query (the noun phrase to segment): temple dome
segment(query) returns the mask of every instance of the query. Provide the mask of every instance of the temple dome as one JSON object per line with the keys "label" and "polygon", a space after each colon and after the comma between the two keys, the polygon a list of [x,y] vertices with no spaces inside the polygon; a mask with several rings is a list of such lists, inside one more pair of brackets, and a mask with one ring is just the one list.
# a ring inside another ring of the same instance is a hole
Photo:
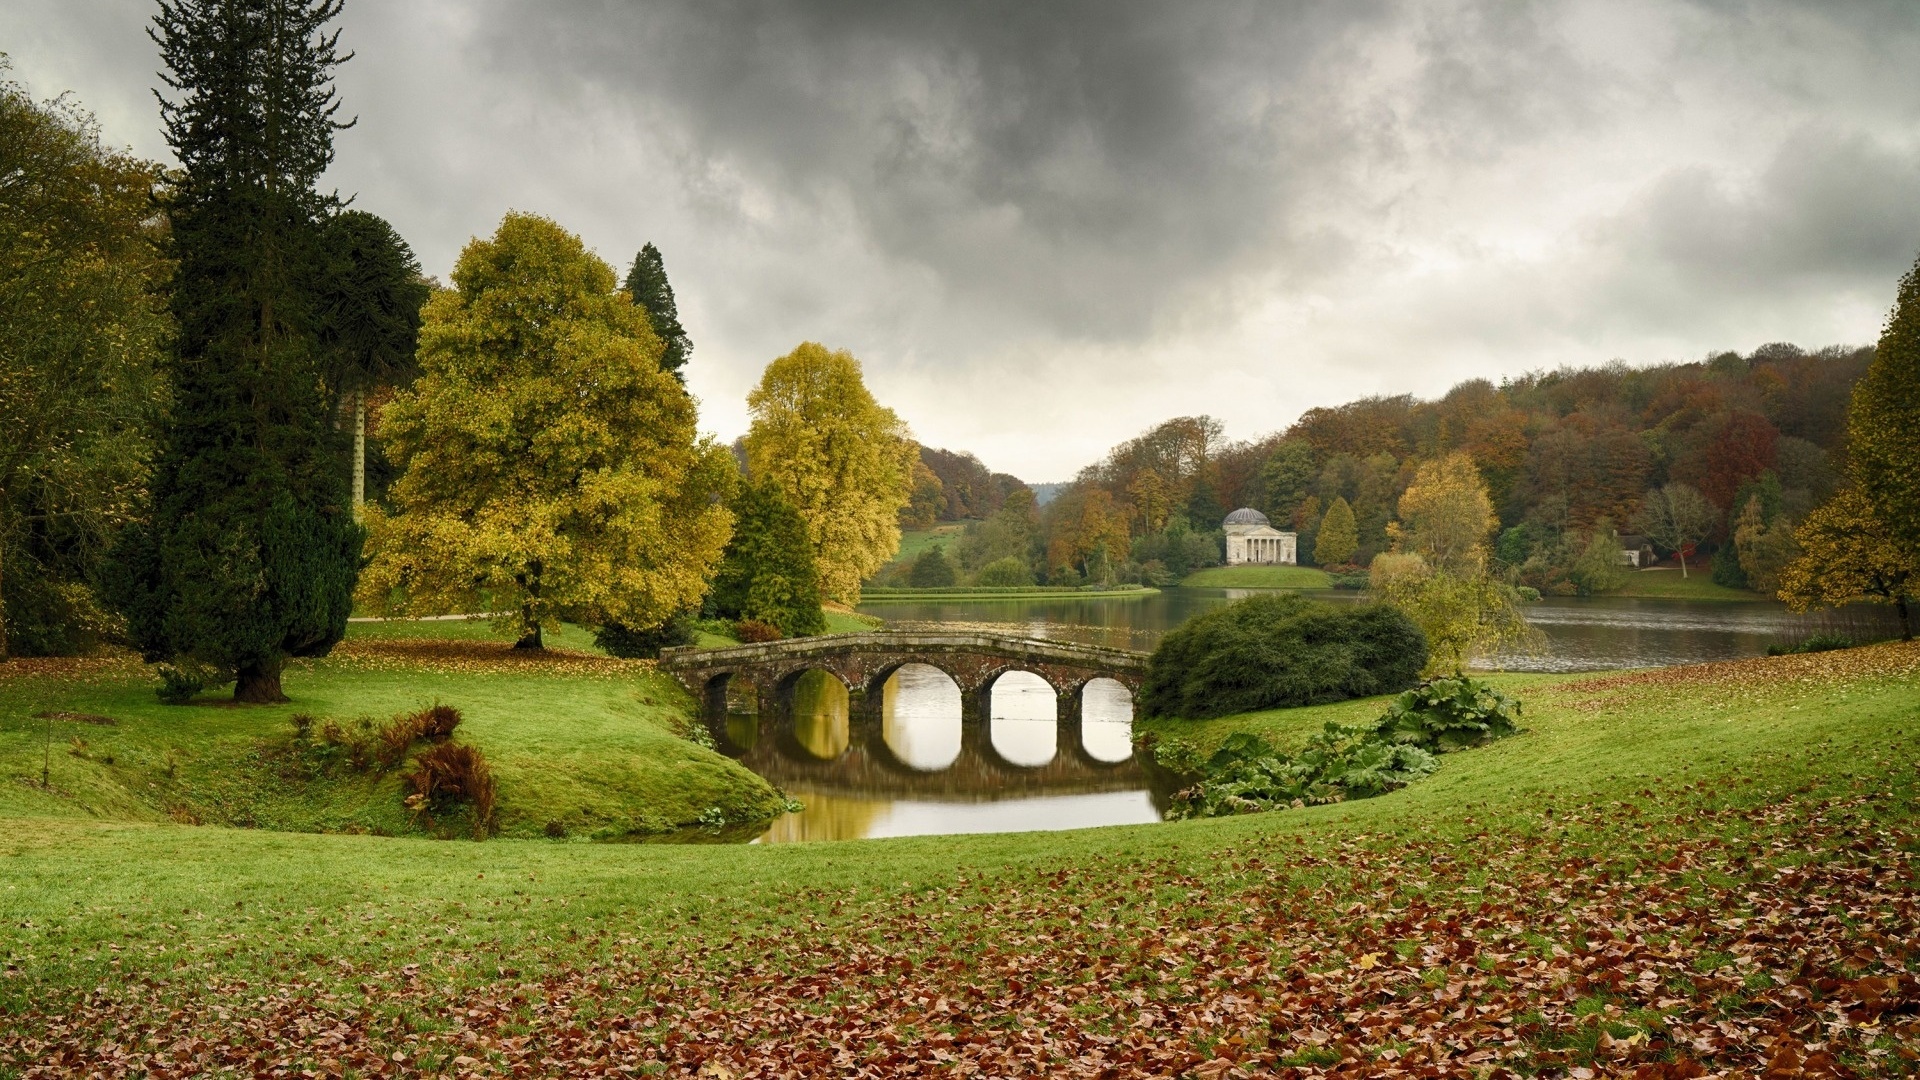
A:
{"label": "temple dome", "polygon": [[1264,514],[1254,509],[1245,507],[1232,511],[1224,520],[1223,525],[1228,526],[1239,525],[1266,526],[1270,524],[1269,520]]}

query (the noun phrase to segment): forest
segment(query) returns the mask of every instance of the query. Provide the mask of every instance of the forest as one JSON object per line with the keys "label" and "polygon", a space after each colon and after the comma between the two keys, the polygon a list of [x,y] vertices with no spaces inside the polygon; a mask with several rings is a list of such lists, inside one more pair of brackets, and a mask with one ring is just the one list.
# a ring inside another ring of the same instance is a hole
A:
{"label": "forest", "polygon": [[[1700,494],[1705,516],[1688,556],[1708,558],[1716,581],[1741,588],[1766,583],[1793,554],[1790,528],[1836,491],[1846,466],[1847,409],[1852,389],[1875,354],[1872,347],[1832,346],[1813,350],[1773,342],[1744,355],[1729,350],[1695,362],[1631,366],[1623,362],[1531,373],[1496,384],[1482,378],[1462,382],[1434,401],[1399,394],[1310,409],[1285,430],[1247,441],[1227,439],[1221,422],[1206,416],[1173,418],[1120,445],[1082,471],[1044,508],[1024,498],[980,514],[980,503],[949,496],[935,519],[978,518],[952,552],[969,573],[1006,558],[1025,559],[1034,575],[1061,584],[1089,581],[1166,583],[1222,557],[1218,523],[1230,509],[1246,505],[1265,512],[1276,527],[1299,532],[1301,562],[1361,566],[1389,547],[1396,506],[1420,464],[1462,450],[1477,464],[1500,518],[1496,557],[1524,583],[1547,592],[1588,592],[1578,565],[1597,535],[1640,533],[1649,494],[1677,484]],[[1329,514],[1353,521],[1351,542],[1323,545],[1320,534]],[[1743,527],[1761,557],[1747,560],[1764,579],[1756,584],[1737,556]],[[961,454],[922,450],[927,473],[945,481],[941,470]],[[1674,552],[1654,536],[1660,556]]]}

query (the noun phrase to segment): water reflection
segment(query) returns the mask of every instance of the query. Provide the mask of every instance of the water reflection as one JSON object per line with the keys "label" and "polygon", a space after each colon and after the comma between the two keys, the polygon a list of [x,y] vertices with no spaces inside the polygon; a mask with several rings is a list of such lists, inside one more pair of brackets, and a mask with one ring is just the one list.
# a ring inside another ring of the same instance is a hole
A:
{"label": "water reflection", "polygon": [[792,691],[793,738],[803,750],[821,761],[831,761],[841,756],[850,744],[850,699],[846,687],[834,676],[824,671],[816,669],[805,672],[796,679]]}
{"label": "water reflection", "polygon": [[921,835],[1061,830],[1123,824],[1144,824],[1162,820],[1151,793],[1143,787],[1136,790],[1034,797],[978,803],[864,797],[831,790],[798,789],[790,792],[807,807],[803,812],[781,816],[754,843],[776,843]]}
{"label": "water reflection", "polygon": [[[1537,643],[1496,658],[1493,666],[1516,671],[1567,671],[1666,666],[1764,655],[1770,645],[1795,643],[1819,632],[1839,633],[1862,642],[1898,636],[1898,617],[1889,606],[1863,605],[1831,612],[1793,614],[1777,603],[1598,597],[1592,598],[1554,597],[1527,606],[1527,618],[1541,633]],[[1175,588],[1139,597],[1010,599],[973,602],[886,602],[861,605],[859,611],[884,618],[891,629],[975,627],[996,632],[1149,651],[1167,631],[1197,614],[1254,594],[1256,590]],[[1364,602],[1364,593],[1328,589],[1310,593],[1313,598],[1338,603]]]}
{"label": "water reflection", "polygon": [[1083,746],[1087,754],[1096,760],[1106,762],[1119,762],[1128,759],[1132,753],[1131,725],[1133,716],[1132,696],[1122,684],[1110,678],[1099,678],[1089,682],[1083,691],[1082,706],[1083,724],[1082,728]]}
{"label": "water reflection", "polygon": [[942,671],[929,665],[914,663],[901,666],[886,681],[883,688],[882,726],[884,742],[897,760],[911,769],[934,771],[950,767],[961,752],[961,695],[958,685]]}
{"label": "water reflection", "polygon": [[995,680],[991,691],[990,740],[994,751],[1009,764],[1029,768],[1043,766],[1052,760],[1056,752],[1057,698],[1054,689],[1038,675],[1024,671],[1010,671]]}

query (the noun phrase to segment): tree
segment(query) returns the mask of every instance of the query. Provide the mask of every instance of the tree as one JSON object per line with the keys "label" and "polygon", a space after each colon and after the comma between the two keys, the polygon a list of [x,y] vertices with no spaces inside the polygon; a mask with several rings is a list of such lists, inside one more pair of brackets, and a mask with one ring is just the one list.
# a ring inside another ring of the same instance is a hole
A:
{"label": "tree", "polygon": [[1775,595],[1779,588],[1781,571],[1799,554],[1793,527],[1783,517],[1767,517],[1762,496],[1757,493],[1749,497],[1734,528],[1733,541],[1734,552],[1749,588],[1769,597]]}
{"label": "tree", "polygon": [[975,578],[974,585],[984,587],[1018,587],[1033,585],[1033,575],[1025,559],[1010,556],[998,559],[983,566]]}
{"label": "tree", "polygon": [[1312,484],[1319,470],[1312,445],[1302,438],[1287,438],[1279,441],[1261,469],[1260,480],[1264,495],[1264,510],[1274,520],[1284,520],[1309,494]]}
{"label": "tree", "polygon": [[851,354],[808,342],[769,364],[748,402],[753,421],[745,440],[749,474],[757,479],[772,479],[806,522],[824,598],[850,603],[857,601],[860,583],[890,559],[899,545],[898,512],[909,501],[912,466],[918,452],[904,423],[890,410],[880,405],[864,386],[860,364]]}
{"label": "tree", "polygon": [[1913,639],[1911,603],[1920,593],[1920,554],[1897,535],[1865,492],[1849,488],[1809,514],[1793,533],[1802,553],[1781,571],[1778,595],[1795,611],[1860,602],[1888,603],[1897,607],[1904,641]]}
{"label": "tree", "polygon": [[735,472],[726,450],[696,436],[694,402],[656,360],[662,347],[642,313],[616,291],[613,270],[553,221],[524,213],[509,213],[492,238],[470,241],[452,272],[454,286],[429,300],[420,335],[420,378],[386,407],[380,431],[405,471],[389,491],[394,513],[370,503],[366,510],[372,556],[360,588],[367,605],[417,613],[504,610],[497,625],[517,633],[520,647],[540,648],[543,630],[561,619],[647,628],[699,603],[730,535],[732,516],[720,500]]}
{"label": "tree", "polygon": [[1355,518],[1350,505],[1345,498],[1336,497],[1321,520],[1313,551],[1315,563],[1321,566],[1341,565],[1347,563],[1358,549],[1358,538]]}
{"label": "tree", "polygon": [[163,306],[153,300],[170,270],[155,246],[151,212],[159,166],[102,148],[92,117],[62,100],[38,105],[20,85],[0,79],[0,432],[0,627],[0,662],[12,656],[78,652],[98,642],[112,624],[89,586],[112,535],[137,514],[151,456],[151,427],[165,398],[156,369],[168,324]]}
{"label": "tree", "polygon": [[1151,469],[1141,469],[1127,489],[1134,512],[1140,519],[1145,531],[1149,533],[1157,532],[1166,527],[1172,510],[1172,500],[1166,484],[1157,472]]}
{"label": "tree", "polygon": [[946,493],[940,477],[917,456],[912,466],[912,487],[908,505],[900,513],[902,529],[929,529],[940,519],[947,506]]}
{"label": "tree", "polygon": [[1491,655],[1504,643],[1526,638],[1530,633],[1514,589],[1484,574],[1462,573],[1432,566],[1415,553],[1389,553],[1376,556],[1370,567],[1370,590],[1387,604],[1405,613],[1425,635],[1431,650],[1424,673],[1431,676],[1460,672],[1474,658]]}
{"label": "tree", "polygon": [[1920,259],[1901,280],[1895,305],[1864,377],[1855,387],[1848,426],[1852,474],[1862,494],[1872,503],[1875,515],[1911,550],[1920,548],[1920,438],[1915,438],[1920,429],[1920,263]]}
{"label": "tree", "polygon": [[764,480],[756,485],[744,485],[733,504],[736,522],[706,605],[717,615],[730,619],[753,619],[773,625],[787,638],[823,633],[826,627],[812,550],[804,521],[772,482]]}
{"label": "tree", "polygon": [[1696,544],[1705,539],[1714,527],[1715,514],[1711,505],[1693,487],[1678,483],[1670,483],[1658,489],[1648,491],[1637,519],[1638,529],[1661,546],[1679,556],[1684,579],[1687,575],[1686,558]]}
{"label": "tree", "polygon": [[331,216],[322,227],[318,317],[319,340],[327,355],[326,379],[334,409],[352,409],[352,503],[357,513],[365,500],[366,426],[366,395],[371,388],[408,383],[416,372],[415,357],[422,309],[430,291],[410,247],[385,220],[364,211],[344,210]]}
{"label": "tree", "polygon": [[314,187],[332,159],[332,133],[342,127],[330,75],[342,58],[326,25],[340,10],[339,0],[175,0],[161,4],[151,29],[177,100],[161,102],[166,136],[182,168],[166,197],[175,274],[169,302],[179,330],[167,359],[175,395],[151,481],[151,520],[121,535],[111,589],[146,657],[190,661],[234,680],[236,701],[282,701],[281,672],[287,658],[325,655],[344,634],[361,547],[324,391],[325,367],[315,292],[322,220],[336,203]]}
{"label": "tree", "polygon": [[1626,584],[1627,572],[1622,560],[1622,547],[1618,534],[1606,519],[1597,523],[1571,562],[1568,575],[1578,594],[1584,596],[1602,595],[1618,590]]}
{"label": "tree", "polygon": [[923,551],[915,560],[910,571],[910,586],[917,588],[941,588],[954,586],[958,579],[952,564],[945,556],[943,546],[936,544]]}
{"label": "tree", "polygon": [[665,271],[661,254],[650,241],[638,253],[623,285],[634,303],[645,310],[650,328],[664,347],[659,360],[660,368],[684,383],[683,368],[692,351],[692,342],[678,319],[676,300]]}
{"label": "tree", "polygon": [[1431,566],[1464,575],[1475,575],[1485,568],[1486,540],[1498,524],[1488,492],[1470,456],[1456,451],[1440,459],[1419,465],[1415,479],[1399,499],[1398,508],[1401,523],[1396,532],[1405,550],[1419,555]]}

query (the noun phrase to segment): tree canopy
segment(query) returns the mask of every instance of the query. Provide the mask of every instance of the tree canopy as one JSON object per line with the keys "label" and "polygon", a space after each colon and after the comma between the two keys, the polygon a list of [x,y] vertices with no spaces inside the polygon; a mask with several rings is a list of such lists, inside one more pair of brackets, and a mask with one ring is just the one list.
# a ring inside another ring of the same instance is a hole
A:
{"label": "tree canopy", "polygon": [[769,364],[748,402],[753,421],[744,442],[749,474],[755,481],[772,480],[806,523],[824,598],[850,603],[858,600],[860,583],[891,558],[899,544],[898,512],[909,503],[912,467],[917,451],[905,424],[890,410],[879,404],[865,387],[859,362],[849,353],[808,342]]}
{"label": "tree canopy", "polygon": [[1322,566],[1346,564],[1358,549],[1357,527],[1352,509],[1344,498],[1337,496],[1321,520],[1315,540],[1313,554],[1315,563]]}
{"label": "tree canopy", "polygon": [[1849,420],[1849,449],[1852,474],[1883,522],[1910,548],[1920,548],[1920,263],[1919,259],[1900,282],[1896,302],[1868,369],[1854,390]]}
{"label": "tree canopy", "polygon": [[164,402],[164,381],[158,375],[159,354],[171,324],[157,297],[171,270],[157,248],[151,201],[161,174],[158,165],[102,148],[92,118],[63,100],[37,104],[19,84],[0,80],[0,432],[0,623],[0,656],[77,652],[98,642],[112,625],[90,587],[111,536],[142,509],[152,451],[151,430]]}
{"label": "tree canopy", "polygon": [[525,646],[539,647],[542,629],[561,619],[647,628],[699,603],[730,534],[733,516],[720,501],[734,468],[724,449],[696,437],[694,401],[656,361],[662,347],[645,318],[615,287],[614,271],[554,221],[511,212],[492,237],[469,243],[452,273],[453,286],[428,302],[420,335],[420,378],[387,405],[380,430],[404,470],[388,495],[394,511],[368,507],[371,559],[360,589],[365,603],[418,613],[499,610]]}
{"label": "tree canopy", "polygon": [[1794,533],[1802,553],[1780,572],[1779,597],[1796,611],[1863,601],[1892,604],[1899,611],[1904,639],[1913,638],[1911,604],[1920,592],[1920,554],[1897,535],[1863,492],[1849,489],[1808,515]]}
{"label": "tree canopy", "polygon": [[825,628],[817,573],[804,521],[769,479],[756,484],[744,484],[733,502],[735,526],[705,606],[715,615],[731,619],[752,619],[774,626],[787,638],[823,633]]}

